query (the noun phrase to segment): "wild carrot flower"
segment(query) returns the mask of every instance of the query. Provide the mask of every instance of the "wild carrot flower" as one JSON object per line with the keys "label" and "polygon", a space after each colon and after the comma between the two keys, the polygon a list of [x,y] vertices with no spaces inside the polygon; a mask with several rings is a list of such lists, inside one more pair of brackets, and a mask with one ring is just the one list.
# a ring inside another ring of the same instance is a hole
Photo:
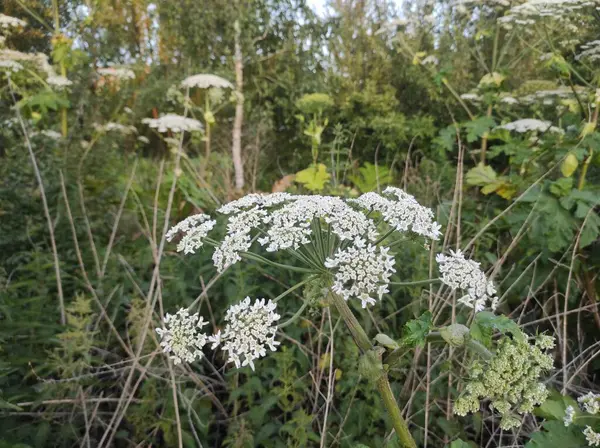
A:
{"label": "wild carrot flower", "polygon": [[208,338],[213,343],[211,348],[215,350],[219,345],[223,351],[227,353],[227,362],[233,362],[238,368],[248,365],[255,370],[254,360],[266,356],[266,348],[276,352],[276,347],[281,344],[274,339],[277,329],[275,322],[281,318],[276,312],[276,304],[270,300],[267,302],[263,299],[257,299],[252,304],[250,298],[246,297],[243,301],[235,305],[230,306],[226,313],[225,320],[227,324],[223,330]]}
{"label": "wild carrot flower", "polygon": [[565,427],[566,427],[570,426],[573,422],[575,414],[575,409],[573,406],[569,405],[565,410],[565,415],[563,419],[563,420]]}
{"label": "wild carrot flower", "polygon": [[600,445],[600,433],[594,431],[590,426],[586,426],[586,427],[583,432],[586,438],[589,447],[590,446],[595,447],[599,447]]}
{"label": "wild carrot flower", "polygon": [[135,79],[135,73],[131,69],[119,67],[106,67],[104,68],[98,68],[97,73],[102,76],[115,78],[120,80],[124,80]]}
{"label": "wild carrot flower", "polygon": [[162,346],[165,353],[172,353],[171,357],[176,365],[181,363],[182,361],[190,363],[203,357],[202,349],[207,341],[207,336],[200,330],[207,324],[198,313],[190,315],[188,309],[182,308],[174,315],[167,314],[164,321],[166,328],[157,328],[156,331],[159,335],[161,339],[160,345]]}
{"label": "wild carrot flower", "polygon": [[46,81],[49,85],[58,89],[63,89],[71,85],[72,85],[72,81],[63,76],[55,75],[51,75],[47,77]]}
{"label": "wild carrot flower", "polygon": [[584,411],[590,414],[594,415],[600,413],[600,394],[596,394],[592,392],[588,392],[587,394],[579,397],[578,402]]}
{"label": "wild carrot flower", "polygon": [[0,12],[0,28],[7,30],[13,28],[23,27],[26,26],[26,22],[20,19],[2,14]]}

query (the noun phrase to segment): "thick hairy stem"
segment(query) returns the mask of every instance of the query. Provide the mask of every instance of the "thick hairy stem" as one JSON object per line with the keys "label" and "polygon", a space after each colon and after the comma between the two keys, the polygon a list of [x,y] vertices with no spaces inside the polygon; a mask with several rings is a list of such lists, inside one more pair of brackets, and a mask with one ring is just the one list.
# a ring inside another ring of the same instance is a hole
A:
{"label": "thick hairy stem", "polygon": [[377,382],[377,388],[382,397],[383,401],[392,421],[395,431],[399,438],[400,446],[408,448],[416,448],[417,446],[401,413],[390,386],[387,374],[383,374]]}
{"label": "thick hairy stem", "polygon": [[[400,446],[404,448],[416,448],[416,444],[403,417],[399,407],[392,392],[386,371],[382,371],[381,375],[377,381],[377,387],[382,397],[385,406],[390,416],[394,428],[399,440]],[[362,352],[366,352],[373,347],[369,338],[344,299],[336,293],[330,291],[329,298],[335,306],[349,329],[355,342]]]}

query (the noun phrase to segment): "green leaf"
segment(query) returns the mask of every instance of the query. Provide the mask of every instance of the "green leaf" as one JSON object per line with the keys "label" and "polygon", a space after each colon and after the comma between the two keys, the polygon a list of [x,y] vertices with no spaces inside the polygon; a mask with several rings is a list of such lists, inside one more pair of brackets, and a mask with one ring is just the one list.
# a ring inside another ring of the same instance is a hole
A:
{"label": "green leaf", "polygon": [[323,164],[318,164],[317,166],[313,165],[297,173],[296,174],[295,181],[302,184],[306,188],[311,191],[315,191],[322,190],[328,182],[331,176],[327,171],[327,167]]}
{"label": "green leaf", "polygon": [[547,421],[542,426],[544,430],[532,434],[530,439],[524,448],[582,448],[588,446],[580,429],[574,426],[565,427],[563,421]]}
{"label": "green leaf", "polygon": [[419,318],[408,321],[405,325],[403,331],[403,336],[401,340],[402,345],[410,347],[424,346],[426,337],[433,327],[432,314],[430,311],[425,311]]}
{"label": "green leaf", "polygon": [[452,124],[439,132],[439,137],[435,138],[433,142],[442,149],[446,152],[452,151],[457,140],[457,134],[456,129]]}
{"label": "green leaf", "polygon": [[497,180],[497,175],[491,166],[480,163],[477,166],[471,169],[466,173],[465,180],[467,185],[474,186],[485,186],[490,184],[494,184]]}
{"label": "green leaf", "polygon": [[572,397],[561,395],[557,390],[552,390],[549,397],[539,406],[534,409],[534,414],[537,416],[542,417],[548,420],[558,420],[562,422],[565,415],[565,411],[568,406],[572,406],[576,409],[579,409],[578,403]]}
{"label": "green leaf", "polygon": [[507,333],[511,333],[515,339],[524,340],[524,336],[517,323],[506,316],[502,315],[495,315],[494,313],[487,311],[483,311],[476,314],[470,329],[471,338],[472,337],[487,346],[491,343],[491,337],[494,331],[498,331],[504,334]]}
{"label": "green leaf", "polygon": [[449,448],[474,448],[476,445],[466,442],[461,439],[457,439],[450,443]]}
{"label": "green leaf", "polygon": [[379,165],[377,166],[366,161],[363,166],[359,168],[359,175],[355,175],[349,176],[349,178],[361,192],[368,192],[376,190],[379,185],[380,188],[392,182],[392,178],[391,173],[388,167],[384,165]]}
{"label": "green leaf", "polygon": [[29,97],[23,99],[17,103],[17,107],[28,107],[32,109],[39,108],[40,111],[45,114],[50,110],[57,110],[61,108],[67,108],[71,105],[68,100],[51,90],[44,90],[44,91]]}
{"label": "green leaf", "polygon": [[579,163],[576,156],[571,152],[566,156],[561,165],[561,171],[563,175],[568,178],[573,175],[577,168]]}
{"label": "green leaf", "polygon": [[471,121],[464,124],[464,127],[467,132],[467,141],[471,143],[476,141],[491,129],[495,124],[495,120],[491,117],[484,116]]}

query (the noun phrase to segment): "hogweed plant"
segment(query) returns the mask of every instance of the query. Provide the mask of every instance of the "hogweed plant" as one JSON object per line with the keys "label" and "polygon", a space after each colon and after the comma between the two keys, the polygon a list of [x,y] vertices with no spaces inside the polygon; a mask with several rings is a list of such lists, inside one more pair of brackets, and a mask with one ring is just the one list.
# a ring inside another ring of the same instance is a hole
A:
{"label": "hogweed plant", "polygon": [[[251,194],[222,206],[218,211],[226,220],[226,234],[220,241],[209,236],[218,222],[203,214],[193,215],[173,227],[166,235],[167,242],[178,238],[177,251],[192,255],[208,246],[214,248],[212,260],[219,273],[245,259],[282,269],[306,274],[303,280],[272,300],[246,298],[226,311],[224,329],[212,335],[203,332],[204,319],[184,308],[164,320],[164,328],[157,328],[163,349],[176,362],[192,362],[203,358],[203,347],[211,342],[211,349],[222,349],[228,362],[238,367],[249,366],[252,370],[261,368],[258,360],[278,348],[277,333],[296,321],[310,304],[308,298],[289,320],[281,323],[276,304],[298,288],[305,286],[318,293],[327,305],[336,308],[362,353],[358,363],[359,373],[378,388],[402,447],[417,447],[390,387],[388,372],[409,349],[425,341],[445,343],[453,347],[465,347],[471,356],[466,383],[454,407],[454,413],[462,416],[479,410],[483,401],[502,416],[501,428],[510,429],[520,425],[520,414],[528,413],[544,401],[548,393],[540,378],[552,368],[552,358],[546,352],[554,346],[554,338],[543,335],[530,339],[509,318],[493,314],[499,302],[493,282],[487,279],[477,262],[470,260],[460,251],[437,255],[440,277],[423,283],[439,281],[452,290],[460,291],[457,303],[475,313],[472,323],[490,334],[489,341],[482,343],[471,336],[469,328],[459,323],[436,329],[428,312],[414,325],[408,324],[406,328],[420,328],[413,334],[406,335],[398,342],[383,333],[370,338],[351,309],[352,302],[364,308],[376,306],[389,291],[396,264],[394,248],[416,238],[427,248],[441,236],[441,226],[435,222],[432,210],[419,204],[416,199],[399,188],[389,187],[381,194],[371,192],[354,199],[313,195],[294,195],[286,193]],[[292,265],[282,264],[259,253],[261,249],[268,253],[284,251],[295,261]],[[495,329],[504,334],[492,343],[491,332]]]}

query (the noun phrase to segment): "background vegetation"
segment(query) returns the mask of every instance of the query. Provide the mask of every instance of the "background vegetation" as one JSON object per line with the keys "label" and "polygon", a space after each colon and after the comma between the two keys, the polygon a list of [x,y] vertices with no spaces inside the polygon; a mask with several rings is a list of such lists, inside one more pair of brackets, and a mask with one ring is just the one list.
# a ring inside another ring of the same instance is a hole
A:
{"label": "background vegetation", "polygon": [[[208,250],[185,258],[162,240],[164,228],[197,211],[212,213],[221,204],[249,192],[294,191],[352,196],[398,184],[435,210],[446,236],[430,253],[460,247],[481,263],[499,287],[501,311],[515,319],[527,333],[547,331],[556,335],[555,368],[547,384],[556,392],[543,408],[512,433],[501,431],[488,409],[464,418],[451,415],[464,359],[462,353],[424,346],[407,355],[390,376],[418,444],[431,447],[586,446],[579,433],[563,426],[561,419],[571,397],[599,388],[600,365],[599,267],[600,134],[597,130],[600,60],[578,56],[600,33],[600,16],[594,8],[571,21],[548,19],[507,29],[497,21],[508,13],[509,2],[406,1],[402,6],[383,0],[331,0],[325,17],[316,16],[303,0],[196,1],[104,0],[3,0],[1,13],[25,20],[27,26],[6,36],[1,59],[7,59],[6,49],[49,55],[54,68],[74,82],[67,90],[50,89],[34,70],[0,75],[0,438],[0,447],[178,446],[180,433],[184,446],[320,446],[367,447],[397,446],[377,394],[366,388],[356,369],[358,352],[336,314],[321,306],[312,307],[299,325],[287,328],[279,351],[261,361],[256,371],[230,368],[218,357],[170,370],[153,330],[165,312],[195,303],[210,322],[221,321],[226,306],[248,296],[273,298],[296,281],[246,261],[217,276]],[[371,311],[357,310],[367,330],[401,336],[403,324],[431,308],[437,324],[465,319],[450,292],[416,285],[395,288]],[[205,94],[215,102],[209,157],[206,150],[207,133],[186,133],[181,167],[175,170],[173,139],[142,124],[141,119],[184,110],[180,81],[196,73],[216,73],[242,89],[192,92],[192,115],[205,122]],[[409,246],[399,249],[396,282],[431,278],[432,257]],[[231,145],[236,105],[243,104],[241,147],[244,186],[236,185]],[[546,120],[561,130],[522,134],[498,126],[524,117]],[[99,75],[97,69],[111,65],[134,71],[134,80]],[[287,297],[281,315],[292,315],[301,301]],[[108,130],[108,122],[130,127]],[[26,140],[17,110],[28,132]]]}

